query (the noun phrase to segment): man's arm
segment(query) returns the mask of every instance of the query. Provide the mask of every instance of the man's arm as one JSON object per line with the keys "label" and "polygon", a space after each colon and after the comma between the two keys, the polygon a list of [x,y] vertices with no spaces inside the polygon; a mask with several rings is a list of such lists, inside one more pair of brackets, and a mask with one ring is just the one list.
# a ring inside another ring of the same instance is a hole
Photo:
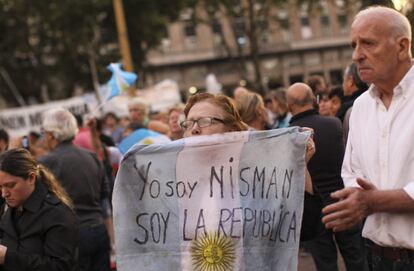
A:
{"label": "man's arm", "polygon": [[361,179],[357,179],[357,182],[360,188],[346,188],[335,192],[331,194],[332,198],[339,200],[338,202],[325,207],[322,211],[325,216],[323,217],[322,221],[328,229],[333,229],[335,232],[347,229],[361,222],[366,217],[371,214],[380,212],[393,213],[407,213],[414,212],[414,200],[404,189],[384,190],[378,190],[370,183]]}

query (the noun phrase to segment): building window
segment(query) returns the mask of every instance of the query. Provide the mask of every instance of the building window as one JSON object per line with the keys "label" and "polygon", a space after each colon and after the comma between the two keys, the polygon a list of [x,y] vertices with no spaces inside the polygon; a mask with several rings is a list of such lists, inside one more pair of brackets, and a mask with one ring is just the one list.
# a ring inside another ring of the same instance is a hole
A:
{"label": "building window", "polygon": [[301,25],[301,32],[302,38],[307,39],[308,39],[312,37],[312,30],[310,26],[309,19],[306,15],[306,17],[302,16],[300,19]]}
{"label": "building window", "polygon": [[214,34],[221,34],[222,32],[222,28],[220,22],[216,20],[216,22],[215,20],[212,24],[212,30]]}
{"label": "building window", "polygon": [[234,33],[236,37],[237,42],[240,46],[244,46],[246,44],[247,40],[246,35],[245,37],[246,32],[246,28],[244,20],[242,17],[238,17],[240,18],[236,18],[234,25]]}
{"label": "building window", "polygon": [[321,64],[321,55],[318,53],[309,53],[305,55],[305,65],[310,66],[316,66]]}
{"label": "building window", "polygon": [[185,41],[185,45],[187,49],[195,49],[197,40],[196,31],[196,29],[194,23],[191,21],[189,20],[184,22],[184,27]]}
{"label": "building window", "polygon": [[190,21],[186,21],[188,22],[185,22],[184,28],[185,36],[187,37],[191,37],[196,36],[196,30],[194,24]]}
{"label": "building window", "polygon": [[338,14],[337,17],[338,22],[340,30],[340,33],[344,34],[347,33],[348,29],[347,25],[348,23],[348,19],[346,14]]}
{"label": "building window", "polygon": [[256,24],[258,33],[259,35],[260,42],[264,43],[268,43],[271,42],[271,37],[269,31],[269,26],[268,21],[264,20],[258,20]]}
{"label": "building window", "polygon": [[285,42],[289,42],[290,41],[292,37],[291,35],[289,22],[288,18],[280,18],[279,20],[279,24],[282,36],[282,40]]}
{"label": "building window", "polygon": [[298,67],[302,66],[302,61],[300,56],[298,55],[290,55],[288,59],[289,63],[289,67],[291,68]]}
{"label": "building window", "polygon": [[171,42],[169,38],[162,38],[161,43],[163,53],[164,52],[169,52],[171,49]]}
{"label": "building window", "polygon": [[215,20],[211,25],[212,32],[213,34],[214,44],[217,45],[221,45],[222,43],[222,27],[219,21]]}
{"label": "building window", "polygon": [[329,18],[328,15],[322,15],[320,18],[321,29],[323,37],[324,36],[329,36],[331,35],[331,31]]}
{"label": "building window", "polygon": [[170,41],[169,36],[167,28],[164,28],[162,33],[161,46],[163,52],[169,52],[171,49],[171,39]]}

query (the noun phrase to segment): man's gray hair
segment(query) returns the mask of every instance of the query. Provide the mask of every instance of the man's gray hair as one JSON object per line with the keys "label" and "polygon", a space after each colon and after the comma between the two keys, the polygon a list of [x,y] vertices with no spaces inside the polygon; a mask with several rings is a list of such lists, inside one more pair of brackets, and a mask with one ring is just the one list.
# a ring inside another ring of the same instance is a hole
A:
{"label": "man's gray hair", "polygon": [[132,106],[133,107],[137,107],[141,108],[145,111],[145,115],[148,115],[150,110],[150,108],[148,104],[144,99],[138,97],[134,97],[136,98],[131,99],[128,104],[128,108]]}
{"label": "man's gray hair", "polygon": [[71,140],[75,137],[78,131],[77,121],[72,113],[67,110],[63,108],[54,108],[56,109],[51,109],[47,111],[43,114],[43,120],[42,125],[43,129],[47,132],[51,132],[57,141],[60,142],[64,141]]}
{"label": "man's gray hair", "polygon": [[407,37],[411,42],[412,38],[412,34],[411,25],[407,17],[402,14],[394,9],[382,6],[373,6],[365,9],[359,12],[354,18],[354,22],[363,17],[367,16],[371,16],[375,14],[383,16],[389,17],[388,23],[391,28],[391,32],[394,37]]}

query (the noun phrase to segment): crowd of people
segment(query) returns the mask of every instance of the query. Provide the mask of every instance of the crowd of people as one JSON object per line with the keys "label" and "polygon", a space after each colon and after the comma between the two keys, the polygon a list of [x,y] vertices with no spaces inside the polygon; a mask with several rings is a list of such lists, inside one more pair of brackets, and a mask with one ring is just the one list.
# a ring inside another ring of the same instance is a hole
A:
{"label": "crowd of people", "polygon": [[5,129],[0,129],[0,184],[2,205],[0,215],[0,270],[110,270],[116,250],[114,243],[111,197],[117,170],[123,154],[118,148],[119,144],[132,133],[140,129],[146,129],[166,136],[171,140],[178,140],[184,137],[250,130],[256,131],[297,126],[311,129],[313,136],[308,143],[306,154],[307,167],[304,212],[301,235],[304,249],[312,255],[318,270],[338,270],[337,262],[338,248],[347,270],[414,270],[414,161],[411,149],[414,126],[409,123],[414,102],[414,70],[411,57],[411,27],[406,17],[394,10],[383,7],[372,7],[358,13],[352,24],[351,33],[353,51],[352,63],[344,69],[342,86],[330,86],[321,75],[315,75],[293,84],[287,88],[270,91],[263,97],[254,91],[241,87],[234,89],[232,97],[221,94],[202,93],[191,96],[185,105],[181,104],[161,113],[151,114],[149,105],[140,98],[132,98],[128,105],[128,116],[121,117],[109,111],[101,118],[83,118],[61,108],[52,109],[44,113],[41,131],[33,132],[18,140],[11,140]]}

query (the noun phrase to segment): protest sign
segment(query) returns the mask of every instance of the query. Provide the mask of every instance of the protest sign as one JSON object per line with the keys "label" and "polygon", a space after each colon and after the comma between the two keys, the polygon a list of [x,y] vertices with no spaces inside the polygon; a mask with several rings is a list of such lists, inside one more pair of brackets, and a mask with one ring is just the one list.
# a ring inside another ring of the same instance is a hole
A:
{"label": "protest sign", "polygon": [[53,108],[62,107],[67,109],[73,113],[73,114],[84,115],[91,111],[92,105],[88,103],[81,97],[75,97],[69,99],[42,104],[2,110],[0,112],[0,127],[6,129],[12,137],[26,135],[31,131],[40,131],[42,120],[42,116],[43,112]]}
{"label": "protest sign", "polygon": [[[41,125],[43,112],[53,108],[62,107],[67,109],[74,114],[83,116],[92,113],[96,115],[101,114],[97,108],[101,106],[104,112],[112,112],[120,116],[128,116],[128,104],[130,97],[126,95],[117,96],[99,105],[94,94],[86,94],[81,96],[68,99],[23,107],[0,110],[0,128],[4,128],[12,137],[16,137],[26,135],[31,131],[35,131],[39,132]],[[150,106],[152,111],[159,111],[166,110],[175,105],[181,102],[181,99],[177,83],[171,80],[165,80],[149,88],[137,91],[137,96],[145,100]],[[111,95],[111,89],[105,86],[100,88],[104,97]]]}
{"label": "protest sign", "polygon": [[267,131],[251,131],[227,133],[219,135],[190,137],[163,145],[135,145],[125,156],[116,180],[113,199],[115,231],[117,254],[117,268],[121,271],[144,270],[198,270],[202,271],[225,270],[297,270],[297,261],[304,196],[305,157],[306,141],[309,136],[309,132],[299,132],[298,128],[289,128]]}

